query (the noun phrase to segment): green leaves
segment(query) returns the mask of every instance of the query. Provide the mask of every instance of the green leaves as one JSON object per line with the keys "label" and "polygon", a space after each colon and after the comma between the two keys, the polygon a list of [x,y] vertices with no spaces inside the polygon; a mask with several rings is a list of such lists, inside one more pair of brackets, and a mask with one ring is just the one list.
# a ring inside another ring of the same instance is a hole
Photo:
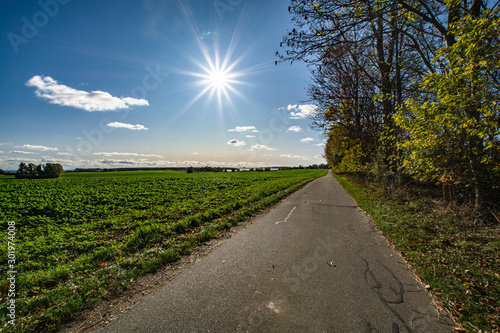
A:
{"label": "green leaves", "polygon": [[453,46],[440,50],[434,61],[444,65],[444,70],[427,75],[422,80],[421,89],[436,101],[422,103],[413,99],[407,100],[405,105],[394,117],[396,124],[408,132],[409,140],[400,143],[400,148],[406,151],[404,167],[420,179],[433,181],[447,185],[474,188],[477,205],[486,183],[495,184],[500,181],[497,166],[500,162],[499,142],[500,138],[500,110],[497,106],[499,97],[500,87],[497,80],[500,74],[500,46],[497,41],[500,35],[500,18],[497,11],[483,13],[487,18],[474,19],[468,16],[458,22],[452,32],[456,35],[457,41]]}

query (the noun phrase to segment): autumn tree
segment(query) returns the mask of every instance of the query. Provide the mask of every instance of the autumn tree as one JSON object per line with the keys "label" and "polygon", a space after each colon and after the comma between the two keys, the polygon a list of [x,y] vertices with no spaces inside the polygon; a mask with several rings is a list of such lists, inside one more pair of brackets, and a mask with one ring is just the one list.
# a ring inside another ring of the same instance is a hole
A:
{"label": "autumn tree", "polygon": [[[346,95],[342,102],[339,98],[329,99],[328,94],[333,90],[327,85],[338,79],[338,75],[344,75],[346,83],[349,75],[353,75],[352,85],[361,84],[353,89],[362,92],[370,99],[364,105],[370,107],[363,109],[365,113],[372,112],[371,118],[377,120],[379,129],[371,144],[361,148],[366,153],[372,153],[374,145],[382,154],[384,164],[390,167],[396,153],[394,115],[397,106],[402,104],[406,93],[413,85],[403,83],[418,75],[423,76],[425,66],[416,52],[410,46],[409,32],[402,33],[409,18],[403,14],[403,9],[394,1],[305,1],[291,2],[289,9],[296,27],[283,37],[282,46],[287,50],[282,54],[278,54],[283,61],[304,61],[312,66],[313,84],[317,89],[310,90],[310,97],[320,105],[320,113],[325,119],[337,112],[355,114],[359,111],[359,99]],[[326,133],[339,133],[330,129],[325,127]],[[343,127],[346,123],[333,122]]]}
{"label": "autumn tree", "polygon": [[471,189],[475,207],[479,209],[483,206],[486,195],[498,187],[500,180],[500,94],[500,18],[497,11],[486,10],[480,15],[468,15],[455,22],[447,32],[453,37],[453,43],[449,42],[450,46],[439,50],[434,62],[444,69],[425,76],[420,87],[430,97],[428,102],[409,98],[405,107],[395,117],[395,122],[409,133],[409,140],[399,145],[407,152],[403,167],[418,178],[443,184],[444,188],[452,188],[466,193]]}
{"label": "autumn tree", "polygon": [[333,154],[329,164],[340,172],[361,171],[373,160],[378,148],[378,138],[381,132],[382,114],[373,99],[376,93],[369,74],[370,69],[366,58],[361,55],[370,48],[355,42],[342,48],[338,47],[334,50],[327,50],[328,54],[324,56],[320,66],[312,71],[312,81],[308,89],[308,94],[319,108],[327,111],[314,115],[313,126],[325,130],[328,138],[327,156]]}
{"label": "autumn tree", "polygon": [[[330,164],[349,169],[348,164],[361,164],[373,147],[378,147],[385,165],[393,172],[410,173],[422,180],[442,183],[451,192],[466,194],[471,192],[476,208],[482,207],[486,196],[499,187],[498,164],[499,117],[497,104],[499,75],[498,70],[498,14],[494,9],[500,2],[491,5],[482,0],[411,1],[405,0],[352,1],[348,0],[330,1],[291,1],[289,9],[296,27],[283,37],[282,47],[287,51],[279,55],[282,61],[305,61],[312,68],[312,83],[308,91],[311,98],[321,109],[315,120],[328,136],[325,152]],[[356,122],[369,114],[375,126],[368,121]]]}

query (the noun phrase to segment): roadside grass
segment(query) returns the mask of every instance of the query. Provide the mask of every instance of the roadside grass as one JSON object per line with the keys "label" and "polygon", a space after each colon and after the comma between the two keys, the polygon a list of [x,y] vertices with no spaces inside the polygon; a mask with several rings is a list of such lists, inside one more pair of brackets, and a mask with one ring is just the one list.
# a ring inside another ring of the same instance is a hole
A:
{"label": "roadside grass", "polygon": [[422,280],[439,304],[449,310],[468,332],[500,332],[500,226],[479,224],[470,211],[463,207],[447,206],[433,198],[429,190],[422,188],[408,188],[396,195],[388,195],[384,189],[371,182],[348,175],[334,175],[337,179],[357,202],[360,208],[369,214],[377,226],[403,255]]}
{"label": "roadside grass", "polygon": [[[6,302],[0,305],[0,317],[3,323],[2,332],[47,332],[93,308],[101,301],[119,294],[137,278],[154,272],[166,264],[174,262],[197,246],[223,235],[231,227],[274,204],[314,179],[326,174],[326,170],[296,170],[298,171],[213,174],[151,173],[110,174],[93,177],[89,175],[64,177],[59,180],[10,180],[0,185],[0,225],[2,230],[7,230],[7,221],[15,221],[17,230],[16,320],[14,325],[8,325]],[[2,298],[6,299],[10,284],[3,273],[0,282]],[[7,265],[7,251],[2,251],[2,271]],[[8,248],[4,236],[0,244],[2,249]]]}

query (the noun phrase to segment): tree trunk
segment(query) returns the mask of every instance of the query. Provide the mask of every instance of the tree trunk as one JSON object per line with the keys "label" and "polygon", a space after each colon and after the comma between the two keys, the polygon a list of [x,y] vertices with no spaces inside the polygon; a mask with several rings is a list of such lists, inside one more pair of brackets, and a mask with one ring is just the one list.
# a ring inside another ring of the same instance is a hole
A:
{"label": "tree trunk", "polygon": [[472,184],[474,192],[474,206],[475,210],[482,210],[484,206],[484,194],[485,190],[483,184],[483,174],[480,169],[481,169],[481,164],[478,160],[479,156],[474,156],[469,159],[470,166],[473,177],[473,182]]}

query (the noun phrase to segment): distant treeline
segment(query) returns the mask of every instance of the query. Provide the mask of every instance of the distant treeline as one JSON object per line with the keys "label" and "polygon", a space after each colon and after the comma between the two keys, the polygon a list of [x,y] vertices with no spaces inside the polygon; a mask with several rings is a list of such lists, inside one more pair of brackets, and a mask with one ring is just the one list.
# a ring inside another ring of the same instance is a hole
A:
{"label": "distant treeline", "polygon": [[55,163],[51,163],[35,165],[36,164],[31,163],[27,165],[26,163],[20,163],[19,168],[15,175],[16,179],[25,179],[48,178],[58,178],[63,172],[63,168],[61,164]]}
{"label": "distant treeline", "polygon": [[259,168],[247,168],[225,167],[213,167],[209,166],[197,167],[189,166],[191,167],[152,167],[140,168],[142,167],[134,168],[135,167],[127,168],[77,168],[72,171],[67,172],[108,172],[131,171],[175,171],[198,172],[227,172],[250,171],[271,171],[282,170],[305,169],[326,169],[331,168],[326,164],[312,164],[314,165],[304,166],[303,165],[288,167],[290,166],[282,166]]}

